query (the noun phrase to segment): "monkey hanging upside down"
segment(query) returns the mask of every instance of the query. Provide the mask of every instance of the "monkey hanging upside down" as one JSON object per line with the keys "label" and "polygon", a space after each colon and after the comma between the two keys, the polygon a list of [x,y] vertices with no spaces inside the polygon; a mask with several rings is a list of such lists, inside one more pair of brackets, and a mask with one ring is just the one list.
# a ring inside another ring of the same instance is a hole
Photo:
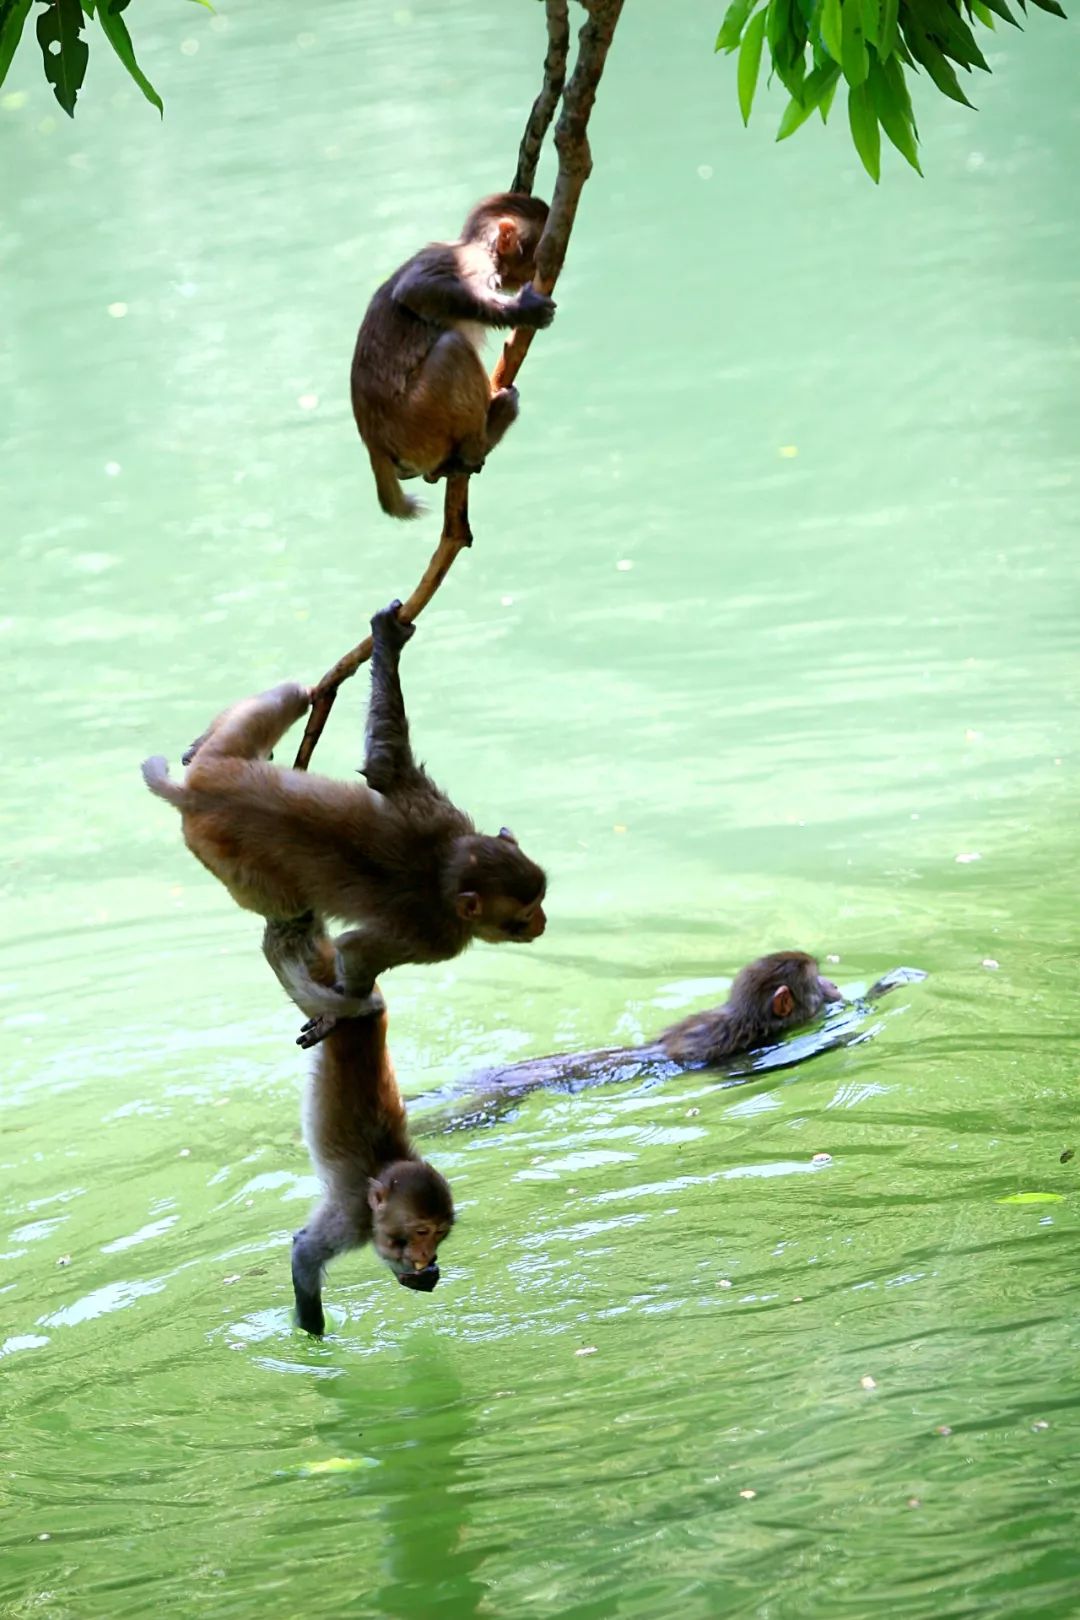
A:
{"label": "monkey hanging upside down", "polygon": [[[302,1328],[321,1337],[325,1328],[321,1291],[323,1270],[329,1259],[369,1242],[403,1286],[429,1293],[439,1281],[438,1250],[455,1223],[452,1195],[444,1176],[417,1154],[409,1138],[405,1113],[386,1042],[387,1015],[384,1009],[372,1016],[337,1020],[318,1049],[305,1096],[304,1134],[314,1165],[324,1181],[323,1199],[293,1240],[292,1271],[297,1321]],[[333,984],[337,973],[337,953],[325,930],[313,918],[305,930],[286,924],[284,939],[277,937],[279,925],[267,922],[263,947],[270,959],[286,947],[300,957],[311,982]]]}
{"label": "monkey hanging upside down", "polygon": [[[443,961],[459,954],[473,940],[530,942],[545,931],[545,874],[519,847],[509,830],[484,836],[434,783],[413,757],[398,671],[400,652],[415,628],[399,619],[397,602],[373,616],[370,700],[363,771],[367,785],[274,766],[267,760],[276,742],[310,706],[310,690],[288,683],[226,709],[192,748],[184,785],[173,783],[163,757],[147,759],[141,768],[149,790],[181,810],[185,843],[228,889],[236,902],[276,925],[264,948],[283,987],[309,1018],[298,1044],[311,1046],[326,1035],[337,1017],[354,1018],[382,1011],[375,977],[395,965]],[[331,984],[312,978],[307,940],[313,923],[336,917],[354,926],[335,941],[339,971]]]}

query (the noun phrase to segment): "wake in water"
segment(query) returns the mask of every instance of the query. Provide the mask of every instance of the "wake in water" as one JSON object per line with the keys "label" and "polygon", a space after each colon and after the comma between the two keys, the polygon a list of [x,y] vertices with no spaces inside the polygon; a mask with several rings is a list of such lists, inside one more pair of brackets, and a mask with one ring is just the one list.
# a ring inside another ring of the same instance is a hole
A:
{"label": "wake in water", "polygon": [[875,1014],[876,1003],[893,990],[928,977],[921,969],[899,966],[881,977],[859,998],[834,1003],[816,1024],[774,1044],[762,1046],[715,1065],[688,1065],[672,1061],[657,1042],[634,1048],[618,1047],[529,1059],[503,1067],[482,1070],[460,1082],[409,1100],[410,1123],[422,1134],[431,1135],[493,1124],[527,1094],[540,1089],[572,1093],[603,1084],[636,1083],[645,1090],[691,1071],[715,1076],[720,1087],[742,1083],[763,1073],[792,1068],[826,1052],[872,1040],[885,1025]]}

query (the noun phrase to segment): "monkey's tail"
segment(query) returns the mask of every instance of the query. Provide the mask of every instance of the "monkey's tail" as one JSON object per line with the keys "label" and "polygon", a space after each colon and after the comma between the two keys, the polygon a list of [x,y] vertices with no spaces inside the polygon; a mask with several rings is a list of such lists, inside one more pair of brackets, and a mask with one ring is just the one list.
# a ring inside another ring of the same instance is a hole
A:
{"label": "monkey's tail", "polygon": [[385,513],[400,519],[412,519],[420,515],[425,509],[423,503],[416,498],[406,494],[402,487],[394,465],[390,458],[380,452],[369,450],[369,457],[374,475],[380,506]]}
{"label": "monkey's tail", "polygon": [[145,783],[151,792],[164,799],[182,811],[189,807],[190,797],[185,788],[170,779],[167,760],[162,756],[153,756],[142,762],[141,770]]}

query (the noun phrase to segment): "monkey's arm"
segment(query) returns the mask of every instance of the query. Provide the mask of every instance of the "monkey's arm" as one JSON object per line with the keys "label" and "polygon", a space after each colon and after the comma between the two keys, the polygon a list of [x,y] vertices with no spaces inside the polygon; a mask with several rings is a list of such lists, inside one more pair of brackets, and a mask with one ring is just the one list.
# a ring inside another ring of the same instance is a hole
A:
{"label": "monkey's arm", "polygon": [[285,991],[308,1018],[296,1043],[306,1048],[315,1045],[329,1033],[339,1018],[361,1018],[382,1012],[386,1006],[374,986],[375,975],[359,931],[331,941],[321,921],[311,912],[295,919],[268,921],[263,936],[262,952]]}
{"label": "monkey's arm", "polygon": [[371,691],[365,737],[365,754],[362,772],[371,788],[386,796],[429,783],[413,756],[399,675],[400,650],[414,633],[415,627],[398,619],[399,600],[372,617]]}
{"label": "monkey's arm", "polygon": [[514,298],[501,298],[489,293],[482,283],[463,273],[452,252],[419,254],[404,270],[391,289],[392,300],[423,320],[441,327],[461,321],[471,321],[495,328],[548,326],[554,313],[554,303],[528,284]]}

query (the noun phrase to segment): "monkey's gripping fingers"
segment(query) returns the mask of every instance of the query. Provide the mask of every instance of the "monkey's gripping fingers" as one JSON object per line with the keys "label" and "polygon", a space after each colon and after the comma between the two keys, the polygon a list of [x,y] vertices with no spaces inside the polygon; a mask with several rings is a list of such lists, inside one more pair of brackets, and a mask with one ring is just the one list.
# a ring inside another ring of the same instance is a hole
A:
{"label": "monkey's gripping fingers", "polygon": [[396,599],[385,608],[376,613],[371,620],[371,629],[373,637],[376,641],[399,649],[405,645],[415,633],[416,626],[412,623],[402,620],[397,616],[402,605],[400,599]]}
{"label": "monkey's gripping fingers", "polygon": [[334,1013],[324,1013],[310,1019],[303,1025],[295,1044],[306,1050],[318,1044],[330,1034],[339,1021],[365,1018],[379,1015],[385,1011],[385,1002],[380,992],[376,989],[363,997],[350,997],[346,992],[338,992],[342,1009]]}
{"label": "monkey's gripping fingers", "polygon": [[557,305],[550,297],[537,291],[531,283],[527,283],[518,295],[512,307],[516,326],[541,330],[550,327],[555,316]]}

